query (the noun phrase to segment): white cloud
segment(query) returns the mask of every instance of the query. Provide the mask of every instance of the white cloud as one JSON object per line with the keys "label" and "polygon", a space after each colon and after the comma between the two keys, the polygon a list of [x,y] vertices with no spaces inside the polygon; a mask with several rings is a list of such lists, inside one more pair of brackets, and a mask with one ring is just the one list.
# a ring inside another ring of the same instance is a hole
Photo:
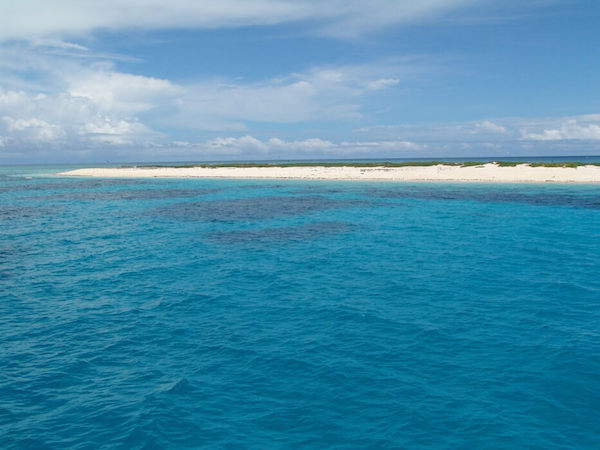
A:
{"label": "white cloud", "polygon": [[463,141],[482,142],[492,139],[496,139],[509,140],[514,137],[514,128],[511,124],[511,120],[506,120],[504,124],[500,124],[496,121],[482,120],[483,121],[471,122],[429,123],[390,125],[378,125],[367,127],[361,127],[354,130],[355,133],[367,134],[378,138],[378,140],[406,138],[411,141],[426,142],[459,142]]}
{"label": "white cloud", "polygon": [[521,129],[522,139],[528,140],[545,141],[576,140],[600,140],[600,123],[581,123],[582,120],[596,120],[600,119],[599,115],[582,116],[579,120],[575,118],[566,120],[558,128],[546,128],[540,131],[532,131],[529,129]]}
{"label": "white cloud", "polygon": [[487,120],[477,123],[476,126],[479,130],[482,130],[487,132],[498,133],[505,133],[507,132],[507,128],[505,126],[499,125],[493,122]]}
{"label": "white cloud", "polygon": [[[50,148],[65,150],[79,149],[83,152],[90,148],[105,146],[145,145],[151,142],[163,139],[162,135],[143,122],[139,115],[143,113],[151,113],[154,108],[166,108],[182,93],[182,89],[166,80],[114,71],[112,62],[82,59],[76,56],[87,49],[54,43],[54,47],[77,53],[57,54],[48,51],[48,42],[29,46],[21,44],[0,46],[0,54],[7,63],[0,66],[0,135],[4,135],[5,147],[17,151],[34,152],[46,144]],[[12,79],[20,80],[24,71],[38,83],[11,83]]]}
{"label": "white cloud", "polygon": [[367,150],[369,151],[376,150],[374,151],[383,150],[420,150],[426,148],[427,144],[418,144],[418,143],[405,140],[385,140],[381,141],[359,141],[355,142],[349,141],[343,141],[339,146],[363,151]]}
{"label": "white cloud", "polygon": [[[360,0],[221,0],[217,2],[210,0],[172,0],[167,3],[163,0],[106,0],[99,2],[76,0],[18,0],[0,0],[0,40],[25,39],[48,37],[57,38],[82,35],[98,30],[124,30],[135,29],[146,30],[184,28],[208,29],[228,27],[283,24],[288,23],[310,24],[312,28],[324,34],[348,37],[394,25],[434,20],[454,11],[461,11],[469,7],[487,7],[485,0],[374,0],[367,2]],[[520,3],[535,3],[535,0],[528,0]]]}
{"label": "white cloud", "polygon": [[125,145],[148,142],[161,136],[143,124],[136,118],[114,111],[107,111],[90,99],[63,93],[54,95],[30,94],[21,91],[5,90],[0,87],[0,135],[4,136],[3,141],[6,147],[22,149],[44,145],[57,146],[61,148],[74,148],[100,144]]}
{"label": "white cloud", "polygon": [[258,83],[204,82],[186,87],[187,95],[181,97],[179,102],[180,112],[174,119],[178,122],[201,127],[209,125],[216,119],[220,121],[248,121],[289,123],[312,120],[334,120],[360,118],[360,105],[357,98],[361,92],[351,86],[342,82],[320,79],[318,72],[312,74],[296,75],[284,80],[276,79]]}
{"label": "white cloud", "polygon": [[107,115],[130,118],[136,117],[150,126],[197,130],[230,130],[243,131],[253,122],[295,123],[309,121],[343,121],[360,119],[369,96],[375,91],[397,85],[431,70],[431,63],[426,57],[400,58],[355,65],[314,67],[306,71],[273,78],[249,82],[242,79],[211,78],[178,85],[169,80],[117,71],[114,64],[86,50],[76,49],[66,54],[48,53],[46,48],[16,43],[0,46],[0,58],[5,62],[0,67],[0,87],[8,91],[25,92],[31,97],[41,93],[52,96],[60,95],[87,100],[99,111]]}
{"label": "white cloud", "polygon": [[212,154],[244,154],[263,155],[273,155],[271,156],[284,155],[314,153],[326,153],[331,150],[341,147],[335,144],[330,141],[317,138],[313,138],[304,140],[287,141],[277,138],[273,138],[263,141],[249,135],[240,137],[221,137],[210,140],[197,146]]}
{"label": "white cloud", "polygon": [[68,91],[71,96],[89,99],[102,109],[111,111],[116,110],[122,113],[131,114],[150,110],[166,102],[174,97],[183,93],[183,89],[166,80],[118,72],[111,70],[95,70],[93,68],[67,75]]}
{"label": "white cloud", "polygon": [[[101,146],[164,146],[169,137],[154,130],[163,128],[182,130],[192,134],[201,131],[243,131],[255,122],[286,124],[306,122],[327,122],[354,121],[361,118],[363,106],[373,89],[394,85],[421,72],[426,64],[422,59],[390,60],[371,64],[331,67],[316,67],[304,72],[257,82],[245,82],[241,80],[208,80],[180,86],[168,80],[117,71],[110,61],[81,59],[77,55],[48,54],[45,48],[20,44],[1,47],[10,63],[0,68],[0,130],[5,148],[27,151],[28,147],[39,149],[44,143],[54,148],[87,150]],[[313,146],[322,148],[324,141],[286,142],[268,142],[269,148],[279,147],[288,151]],[[38,84],[10,83],[11,76],[20,77],[20,70],[26,70]],[[237,142],[229,147],[252,147],[252,141]],[[214,148],[227,143],[216,141],[209,145]],[[261,144],[254,142],[253,150],[260,150]],[[78,48],[74,52],[88,52]]]}
{"label": "white cloud", "polygon": [[327,151],[336,148],[335,144],[328,140],[324,140],[319,138],[313,138],[297,141],[287,142],[277,138],[271,138],[268,143],[271,148],[279,149],[289,151],[307,151],[311,152],[318,151]]}
{"label": "white cloud", "polygon": [[[490,149],[499,152],[507,148],[526,149],[531,153],[544,142],[544,153],[553,152],[550,142],[574,140],[584,142],[578,148],[591,153],[591,145],[600,141],[600,115],[540,119],[498,118],[456,123],[364,126],[356,129],[364,134],[357,140],[343,140],[345,128],[376,119],[370,110],[381,89],[390,89],[385,96],[400,95],[401,89],[392,89],[432,71],[432,63],[426,58],[384,60],[360,65],[314,67],[303,72],[252,82],[241,79],[207,79],[186,84],[177,84],[169,80],[118,71],[113,64],[85,49],[60,42],[31,45],[23,43],[0,45],[0,134],[1,159],[17,153],[34,155],[43,148],[61,155],[112,155],[121,159],[174,158],[192,159],[210,155],[229,155],[240,159],[267,156],[304,157],[409,157],[464,153],[484,155]],[[279,130],[291,139],[267,138],[263,129]],[[295,132],[305,136],[310,128],[312,139],[293,139]],[[225,130],[234,137],[221,137]],[[26,72],[29,82],[22,81]]]}
{"label": "white cloud", "polygon": [[600,114],[588,114],[586,115],[581,115],[577,117],[577,120],[581,121],[600,122]]}
{"label": "white cloud", "polygon": [[380,90],[395,86],[400,83],[400,79],[390,78],[382,78],[377,80],[371,81],[367,84],[367,90]]}
{"label": "white cloud", "polygon": [[90,50],[86,47],[75,43],[63,41],[58,39],[46,39],[39,38],[31,40],[31,44],[36,47],[44,47],[75,51],[86,52]]}
{"label": "white cloud", "polygon": [[181,87],[186,92],[177,99],[178,112],[171,117],[165,117],[164,123],[190,126],[199,129],[210,129],[239,128],[240,123],[255,122],[293,123],[308,121],[343,121],[361,119],[363,105],[374,90],[392,86],[427,70],[427,61],[420,59],[386,61],[361,65],[330,67],[315,67],[303,73],[294,73],[287,76],[265,80],[261,82],[245,83],[239,80],[218,80],[206,81]]}
{"label": "white cloud", "polygon": [[255,154],[258,153],[266,153],[268,149],[267,145],[263,142],[249,135],[238,138],[232,137],[221,138],[220,137],[206,142],[204,145],[209,153],[218,154],[240,154],[247,152]]}
{"label": "white cloud", "polygon": [[279,138],[272,138],[265,140],[261,140],[249,135],[240,137],[221,137],[210,140],[202,144],[191,145],[200,153],[213,156],[238,155],[267,158],[292,157],[298,158],[319,157],[323,158],[330,157],[336,157],[384,155],[388,157],[392,155],[400,156],[407,151],[420,152],[428,146],[407,141],[344,141],[337,143],[319,138],[313,138],[302,140],[285,141]]}
{"label": "white cloud", "polygon": [[26,119],[15,119],[11,117],[5,116],[2,119],[6,126],[6,131],[11,134],[18,134],[26,136],[31,140],[43,142],[51,142],[65,135],[64,129],[58,125],[49,123],[44,120],[34,117]]}
{"label": "white cloud", "polygon": [[[495,149],[506,148],[511,150],[525,149],[528,143],[539,142],[549,143],[554,141],[558,146],[561,141],[580,141],[579,149],[587,153],[592,151],[592,147],[596,148],[600,139],[600,114],[590,114],[581,116],[529,119],[516,117],[472,122],[404,124],[394,125],[380,125],[356,128],[354,132],[371,136],[374,140],[379,141],[390,139],[406,139],[410,141],[436,144],[441,147],[469,143],[473,149],[484,148]],[[552,149],[546,145],[545,150],[546,154],[558,151],[558,147]],[[537,147],[529,147],[532,152]],[[561,150],[568,151],[568,147]]]}

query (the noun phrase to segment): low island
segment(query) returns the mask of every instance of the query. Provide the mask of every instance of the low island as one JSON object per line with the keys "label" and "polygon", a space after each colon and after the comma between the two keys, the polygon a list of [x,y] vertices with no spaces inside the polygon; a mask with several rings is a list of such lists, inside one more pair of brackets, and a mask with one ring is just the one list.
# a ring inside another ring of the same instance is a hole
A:
{"label": "low island", "polygon": [[108,168],[88,168],[59,173],[60,176],[137,178],[162,177],[167,178],[218,178],[263,179],[336,180],[418,181],[451,182],[547,183],[600,183],[600,164],[519,162],[463,162],[419,161],[414,162],[340,162],[328,163],[324,162],[306,163],[242,163],[157,166],[127,166]]}

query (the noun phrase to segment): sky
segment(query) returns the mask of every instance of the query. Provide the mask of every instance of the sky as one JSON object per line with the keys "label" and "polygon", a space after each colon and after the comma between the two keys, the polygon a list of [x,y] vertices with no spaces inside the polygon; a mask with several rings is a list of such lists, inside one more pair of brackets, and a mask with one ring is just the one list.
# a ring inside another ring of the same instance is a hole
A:
{"label": "sky", "polygon": [[600,3],[596,0],[269,0],[102,0],[0,0],[0,164],[28,163],[314,159],[360,159],[600,155]]}

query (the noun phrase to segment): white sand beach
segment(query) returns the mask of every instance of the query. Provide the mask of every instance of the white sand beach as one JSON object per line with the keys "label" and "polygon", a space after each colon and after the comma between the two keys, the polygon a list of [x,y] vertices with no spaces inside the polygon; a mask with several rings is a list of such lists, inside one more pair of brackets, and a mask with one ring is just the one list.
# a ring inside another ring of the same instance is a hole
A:
{"label": "white sand beach", "polygon": [[552,182],[557,183],[600,183],[600,166],[586,165],[573,168],[567,167],[535,167],[525,164],[514,166],[500,166],[494,163],[486,163],[481,165],[471,166],[445,165],[388,167],[318,166],[226,167],[133,167],[111,168],[88,168],[74,170],[57,174],[63,176],[135,178],[163,177],[168,178],[227,178],[250,179],[288,179],[311,180],[364,180],[397,181],[466,182],[534,183]]}

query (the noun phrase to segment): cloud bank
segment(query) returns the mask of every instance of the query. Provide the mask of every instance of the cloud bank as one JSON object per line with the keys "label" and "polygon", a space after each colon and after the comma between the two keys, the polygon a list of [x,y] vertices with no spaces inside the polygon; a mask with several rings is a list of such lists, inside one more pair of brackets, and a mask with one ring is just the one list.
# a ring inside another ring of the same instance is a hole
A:
{"label": "cloud bank", "polygon": [[[11,44],[2,46],[0,53],[11,63],[0,67],[0,135],[5,156],[9,150],[23,152],[27,149],[34,154],[42,149],[61,149],[67,152],[97,153],[101,146],[155,149],[170,147],[169,142],[180,141],[172,130],[185,130],[184,134],[236,132],[244,133],[255,123],[294,125],[309,122],[329,123],[360,120],[364,114],[365,102],[425,70],[426,61],[418,58],[395,59],[348,66],[314,67],[306,71],[254,82],[237,79],[212,78],[180,84],[163,79],[118,71],[114,62],[92,52],[68,46],[56,54],[53,47],[21,44]],[[216,141],[206,144],[210,148],[224,150]],[[242,148],[234,141],[227,141],[232,148]],[[298,152],[309,147],[297,145]],[[27,72],[30,76],[25,81],[22,72]],[[259,146],[246,146],[251,150],[258,150]]]}
{"label": "cloud bank", "polygon": [[576,118],[571,118],[563,120],[557,127],[545,128],[538,130],[527,128],[521,130],[522,139],[526,140],[541,141],[585,140],[600,141],[600,115],[589,115]]}

